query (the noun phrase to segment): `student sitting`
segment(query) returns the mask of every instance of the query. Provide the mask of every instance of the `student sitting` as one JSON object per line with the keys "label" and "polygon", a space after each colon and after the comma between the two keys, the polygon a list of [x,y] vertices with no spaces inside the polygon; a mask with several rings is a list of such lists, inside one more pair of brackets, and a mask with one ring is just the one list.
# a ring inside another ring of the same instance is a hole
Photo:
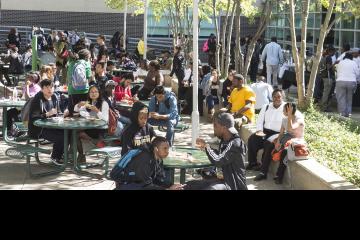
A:
{"label": "student sitting", "polygon": [[[183,185],[175,185],[171,186],[171,184],[165,181],[165,174],[162,162],[162,160],[168,156],[169,152],[169,145],[166,139],[162,137],[156,137],[151,144],[150,148],[140,149],[135,153],[131,152],[127,153],[134,155],[122,171],[125,174],[121,174],[121,177],[112,179],[116,181],[116,190],[166,190],[164,189],[178,190],[182,189]],[[117,166],[112,170],[111,176],[115,176],[113,174],[117,170]]]}
{"label": "student sitting", "polygon": [[236,127],[239,130],[243,124],[254,123],[255,121],[255,107],[254,109],[256,95],[251,88],[245,85],[245,80],[243,76],[239,74],[235,74],[233,81],[234,89],[231,94],[229,100],[229,104],[227,110],[233,115],[235,119]]}
{"label": "student sitting", "polygon": [[149,65],[149,71],[144,81],[144,85],[142,89],[139,91],[138,95],[140,100],[146,100],[150,97],[151,93],[155,88],[155,87],[160,85],[161,87],[164,83],[164,78],[161,72],[160,71],[160,64],[156,61],[151,61]]}
{"label": "student sitting", "polygon": [[156,135],[153,127],[148,124],[148,118],[149,112],[147,106],[140,102],[135,102],[132,108],[131,113],[130,120],[131,118],[131,124],[126,127],[122,135],[121,141],[122,149],[121,155],[125,154],[129,151],[133,149],[144,148],[148,148],[152,140]]}
{"label": "student sitting", "polygon": [[43,138],[49,141],[54,143],[51,158],[52,162],[57,165],[61,165],[62,164],[61,160],[63,156],[64,150],[64,142],[64,131],[62,130],[41,128],[34,125],[34,122],[39,119],[45,119],[53,117],[58,115],[59,111],[59,104],[57,98],[54,94],[54,86],[52,81],[48,80],[44,80],[40,82],[41,92],[37,93],[32,101],[30,106],[29,125],[28,133],[30,137],[36,139]]}
{"label": "student sitting", "polygon": [[169,142],[170,145],[173,145],[174,137],[174,129],[177,124],[179,120],[179,116],[177,106],[177,100],[175,94],[170,92],[165,91],[164,86],[157,86],[154,91],[154,95],[151,99],[149,105],[150,116],[149,123],[154,126],[165,126],[167,129],[166,138]]}
{"label": "student sitting", "polygon": [[[99,88],[96,86],[90,86],[89,93],[87,102],[81,102],[74,106],[74,112],[80,112],[80,116],[87,118],[95,118],[100,119],[108,123],[109,117],[109,104],[103,98]],[[79,151],[78,162],[84,163],[86,160],[83,147],[82,142],[92,143],[94,139],[102,139],[106,131],[102,129],[92,129],[90,130],[86,130],[79,133],[78,150]]]}
{"label": "student sitting", "polygon": [[206,190],[247,190],[245,171],[245,163],[246,147],[234,126],[235,122],[233,116],[228,113],[220,113],[215,117],[214,124],[214,135],[222,140],[218,149],[213,149],[202,139],[197,139],[196,143],[199,145],[200,149],[204,150],[206,153],[210,162],[222,169],[223,179],[218,179],[204,180],[188,182],[184,189],[195,190],[201,189]]}
{"label": "student sitting", "polygon": [[288,150],[284,149],[288,141],[295,138],[298,139],[304,139],[304,135],[305,125],[304,117],[301,112],[296,109],[296,105],[293,103],[286,103],[283,112],[285,116],[283,119],[281,128],[279,136],[275,144],[275,148],[276,152],[280,153],[280,164],[277,171],[276,176],[274,179],[276,184],[282,184],[285,171],[287,167],[287,159],[285,158]]}
{"label": "student sitting", "polygon": [[128,100],[132,99],[131,86],[131,84],[134,80],[134,75],[131,73],[130,73],[123,76],[123,80],[119,85],[115,87],[115,100],[118,101],[124,100]]}

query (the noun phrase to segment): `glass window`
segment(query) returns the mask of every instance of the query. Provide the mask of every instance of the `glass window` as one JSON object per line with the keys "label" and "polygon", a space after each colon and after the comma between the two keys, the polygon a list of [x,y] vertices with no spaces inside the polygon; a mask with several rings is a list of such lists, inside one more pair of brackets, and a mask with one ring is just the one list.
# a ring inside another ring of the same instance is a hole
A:
{"label": "glass window", "polygon": [[340,35],[339,37],[340,33],[339,31],[335,31],[335,42],[334,40],[335,46],[340,46]]}
{"label": "glass window", "polygon": [[352,17],[348,17],[345,19],[343,19],[342,28],[345,29],[354,29],[355,27],[355,20],[353,16]]}
{"label": "glass window", "polygon": [[356,47],[360,47],[360,32],[358,32],[356,33],[357,41],[355,45]]}
{"label": "glass window", "polygon": [[282,41],[283,39],[284,30],[281,28],[277,28],[277,34],[276,35],[277,39]]}
{"label": "glass window", "polygon": [[320,28],[321,26],[322,15],[320,14],[315,14],[315,28]]}
{"label": "glass window", "polygon": [[313,30],[308,30],[307,33],[307,43],[311,43],[312,45],[314,38]]}
{"label": "glass window", "polygon": [[277,20],[277,26],[280,27],[284,27],[285,25],[285,20],[283,15],[279,15],[279,18]]}
{"label": "glass window", "polygon": [[285,31],[284,40],[289,41],[291,41],[291,36],[290,29],[286,29]]}
{"label": "glass window", "polygon": [[276,36],[276,29],[274,28],[270,28],[270,29],[269,33],[270,31],[269,35],[270,33],[270,38]]}
{"label": "glass window", "polygon": [[302,24],[301,26],[301,15],[300,14],[296,14],[295,17],[295,27],[297,28],[301,28]]}
{"label": "glass window", "polygon": [[315,14],[311,13],[310,12],[308,19],[308,26],[309,28],[313,28],[314,26],[315,18]]}
{"label": "glass window", "polygon": [[270,26],[276,26],[277,22],[277,15],[273,15],[273,16],[270,22]]}
{"label": "glass window", "polygon": [[350,47],[354,47],[354,32],[350,31],[342,31],[342,42],[343,46],[345,44],[350,44]]}
{"label": "glass window", "polygon": [[290,25],[289,20],[289,16],[287,13],[284,17],[285,25],[287,27],[291,26]]}
{"label": "glass window", "polygon": [[271,38],[270,35],[270,30],[269,27],[266,31],[265,36],[265,38]]}

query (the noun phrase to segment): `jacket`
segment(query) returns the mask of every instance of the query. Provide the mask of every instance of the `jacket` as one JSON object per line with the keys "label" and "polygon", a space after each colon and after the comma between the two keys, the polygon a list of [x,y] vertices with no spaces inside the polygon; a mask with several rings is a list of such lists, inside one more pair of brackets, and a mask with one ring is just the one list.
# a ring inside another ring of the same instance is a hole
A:
{"label": "jacket", "polygon": [[[176,77],[180,77],[184,78],[185,74],[184,60],[185,60],[183,56],[180,54],[178,54],[174,56],[173,63],[173,67],[171,72],[170,74],[171,78],[175,72]],[[183,79],[178,79],[181,80]]]}
{"label": "jacket", "polygon": [[221,139],[219,150],[215,150],[209,147],[206,148],[206,153],[211,163],[213,163],[216,167],[220,167],[222,168],[225,184],[229,190],[247,190],[245,171],[245,157],[247,149],[244,143],[237,134],[232,137],[228,142]]}
{"label": "jacket", "polygon": [[162,160],[160,161],[156,160],[153,153],[148,149],[144,149],[140,154],[132,158],[123,171],[126,173],[123,181],[117,182],[117,190],[125,189],[129,190],[133,189],[148,190],[163,190],[171,186],[170,184],[165,182],[165,176],[163,164]]}
{"label": "jacket", "polygon": [[155,131],[154,131],[153,127],[148,124],[141,128],[138,124],[138,118],[139,112],[144,108],[148,108],[144,104],[140,102],[136,102],[133,106],[130,114],[130,118],[132,123],[126,127],[123,133],[121,138],[122,150],[121,155],[126,154],[129,150],[136,149],[140,148],[149,149],[151,142],[152,138],[156,137]]}
{"label": "jacket", "polygon": [[[30,110],[28,129],[28,133],[31,138],[35,138],[35,139],[39,138],[40,133],[41,135],[42,128],[34,126],[34,122],[39,119],[46,119],[46,112],[50,110],[51,109],[46,109],[46,104],[43,104],[47,101],[44,97],[43,93],[39,91],[31,101]],[[59,102],[56,96],[57,95],[52,95],[51,99],[53,103],[53,104],[58,110],[59,112]]]}
{"label": "jacket", "polygon": [[167,115],[169,120],[179,120],[179,115],[177,105],[177,100],[175,95],[171,92],[166,91],[165,94],[165,100],[162,102],[158,102],[156,98],[156,96],[151,97],[151,99],[149,103],[149,111],[152,112],[156,112],[160,114],[161,115]]}

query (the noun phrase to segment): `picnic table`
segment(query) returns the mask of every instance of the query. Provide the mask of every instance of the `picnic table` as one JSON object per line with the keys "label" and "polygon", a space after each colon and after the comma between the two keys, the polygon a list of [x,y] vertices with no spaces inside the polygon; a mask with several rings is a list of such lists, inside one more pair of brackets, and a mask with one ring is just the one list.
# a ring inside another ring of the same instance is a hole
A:
{"label": "picnic table", "polygon": [[3,120],[2,132],[4,141],[7,143],[12,143],[12,141],[8,138],[7,133],[7,109],[10,108],[15,108],[19,107],[21,108],[25,105],[26,101],[17,101],[9,100],[5,99],[0,101],[0,107],[4,108],[3,109],[2,122]]}
{"label": "picnic table", "polygon": [[[118,101],[117,103],[116,101],[116,107],[122,109],[127,110],[131,110],[131,109],[133,105],[134,104],[130,104],[129,102],[122,101]],[[151,101],[139,101],[142,102],[144,105],[149,106],[149,102]]]}
{"label": "picnic table", "polygon": [[113,69],[113,75],[116,77],[120,77],[124,74],[129,73],[133,73],[133,72],[132,70],[128,70],[121,68],[115,68],[117,69]]}
{"label": "picnic table", "polygon": [[206,153],[197,149],[186,147],[172,147],[169,155],[164,161],[164,168],[169,170],[170,174],[170,180],[173,185],[174,182],[175,169],[180,169],[180,183],[183,184],[185,183],[186,173],[186,169],[199,168],[203,168],[212,166],[211,162],[208,159]]}
{"label": "picnic table", "polygon": [[34,125],[38,127],[50,129],[60,129],[64,130],[64,158],[63,171],[68,163],[68,145],[69,131],[71,131],[71,144],[73,152],[72,156],[74,165],[74,172],[81,172],[81,168],[78,166],[77,159],[77,142],[78,140],[77,133],[79,130],[98,129],[106,129],[108,124],[104,121],[99,119],[95,120],[91,120],[83,118],[70,118],[61,120],[61,118],[56,120],[48,119],[42,119],[34,121]]}

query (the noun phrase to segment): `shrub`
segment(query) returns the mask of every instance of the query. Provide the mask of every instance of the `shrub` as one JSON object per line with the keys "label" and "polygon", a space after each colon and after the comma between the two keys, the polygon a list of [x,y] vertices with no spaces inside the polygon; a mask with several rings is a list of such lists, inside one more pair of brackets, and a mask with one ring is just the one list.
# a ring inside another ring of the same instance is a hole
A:
{"label": "shrub", "polygon": [[313,109],[309,109],[305,114],[306,129],[305,130],[305,138],[309,145],[311,155],[323,164],[355,185],[360,186],[360,124],[357,122],[349,120],[343,120],[335,116],[325,115]]}

